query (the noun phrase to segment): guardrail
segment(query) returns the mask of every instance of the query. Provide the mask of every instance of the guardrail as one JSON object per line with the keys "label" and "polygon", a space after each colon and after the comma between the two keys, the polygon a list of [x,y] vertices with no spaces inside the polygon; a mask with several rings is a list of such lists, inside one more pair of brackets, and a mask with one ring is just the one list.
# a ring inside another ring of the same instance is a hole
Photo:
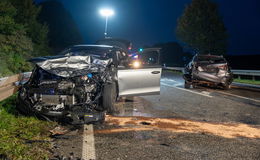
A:
{"label": "guardrail", "polygon": [[[252,78],[254,81],[256,76],[260,76],[260,71],[258,70],[231,70],[235,76],[236,74],[240,80],[240,76],[242,75],[247,76],[252,76]],[[184,67],[163,67],[166,69],[178,71],[183,71],[184,69]]]}
{"label": "guardrail", "polygon": [[25,73],[18,74],[8,77],[0,78],[0,101],[1,101],[9,97],[17,92],[19,88],[19,85],[21,85],[27,82],[29,79],[31,75],[31,72],[23,72]]}
{"label": "guardrail", "polygon": [[1,78],[0,81],[0,101],[1,101],[7,98],[17,92],[18,88],[15,84],[15,82],[19,81],[20,79],[20,75],[18,74],[16,75],[14,75],[10,77]]}
{"label": "guardrail", "polygon": [[252,76],[252,78],[254,81],[256,76],[260,76],[260,71],[258,70],[230,70],[232,71],[234,75],[238,75],[239,80],[240,78],[240,76],[243,75],[248,76]]}
{"label": "guardrail", "polygon": [[163,67],[163,69],[174,70],[175,71],[179,71],[183,72],[184,68],[185,67]]}
{"label": "guardrail", "polygon": [[[15,75],[8,77],[0,78],[0,101],[1,101],[9,97],[18,91],[18,84],[24,84],[29,78],[31,74],[31,72],[26,72],[24,73]],[[242,75],[252,76],[254,81],[256,76],[260,76],[260,71],[258,70],[232,70],[232,71],[234,75],[238,75],[238,79]],[[162,68],[170,70],[181,71],[181,73],[184,69],[184,67],[164,67]],[[19,82],[19,83],[16,82],[20,81]]]}

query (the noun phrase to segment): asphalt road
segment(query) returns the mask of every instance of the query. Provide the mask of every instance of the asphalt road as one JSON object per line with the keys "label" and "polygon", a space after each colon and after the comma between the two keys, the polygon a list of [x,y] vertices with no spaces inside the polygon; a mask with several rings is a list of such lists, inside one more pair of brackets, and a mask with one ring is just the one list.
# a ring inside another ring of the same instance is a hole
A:
{"label": "asphalt road", "polygon": [[234,86],[228,91],[216,88],[211,88],[201,87],[194,89],[184,89],[181,75],[170,72],[164,72],[162,76],[161,85],[161,94],[157,96],[129,97],[116,103],[121,108],[121,112],[116,116],[107,116],[105,124],[99,125],[94,125],[93,131],[85,126],[85,130],[81,127],[63,126],[69,131],[65,135],[58,137],[54,141],[54,155],[62,155],[67,156],[82,157],[82,151],[83,149],[85,159],[115,160],[158,159],[162,160],[175,159],[253,159],[260,160],[260,90],[254,89],[244,88],[240,86]]}

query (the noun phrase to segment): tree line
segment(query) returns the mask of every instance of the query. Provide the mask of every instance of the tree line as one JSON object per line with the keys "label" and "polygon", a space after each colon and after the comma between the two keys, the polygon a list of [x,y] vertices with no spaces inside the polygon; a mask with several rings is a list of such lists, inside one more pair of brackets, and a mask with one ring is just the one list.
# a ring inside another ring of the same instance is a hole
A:
{"label": "tree line", "polygon": [[[33,0],[0,0],[0,77],[17,73],[31,70],[31,65],[26,60],[32,57],[51,55],[56,53],[66,47],[70,45],[82,43],[83,40],[77,27],[72,17],[59,1],[52,0],[46,1],[40,4],[35,4]],[[179,19],[176,29],[176,35],[180,43],[185,45],[191,53],[226,55],[228,45],[227,42],[228,34],[221,16],[220,16],[217,4],[209,0],[192,0],[190,4],[187,5]],[[181,66],[188,61],[192,54],[183,51],[182,46],[175,42],[168,43],[154,45],[157,47],[161,47],[162,49],[163,62],[168,64],[170,63]]]}
{"label": "tree line", "polygon": [[162,63],[165,63],[166,65],[183,67],[183,65],[188,63],[194,54],[205,54],[222,55],[226,55],[228,47],[228,34],[221,16],[219,12],[218,5],[210,0],[192,0],[185,8],[182,14],[177,21],[177,26],[175,31],[177,39],[179,40],[179,43],[175,42],[171,42],[158,44],[155,44],[154,47],[161,47],[161,56]]}
{"label": "tree line", "polygon": [[228,45],[228,41],[227,43],[228,37],[227,30],[225,26],[222,18],[219,12],[218,5],[214,2],[210,0],[192,0],[192,2],[186,6],[182,15],[178,20],[178,24],[176,30],[176,34],[177,38],[196,53],[201,54],[206,54],[225,55],[227,51]]}
{"label": "tree line", "polygon": [[[45,56],[55,54],[66,46],[81,43],[82,39],[75,23],[70,15],[63,6],[62,4],[56,1],[49,1],[39,4],[35,4],[33,0],[1,0],[0,3],[0,77],[1,77],[31,70],[32,68],[31,64],[27,60],[32,57]],[[49,7],[54,4],[55,4],[54,8]]]}

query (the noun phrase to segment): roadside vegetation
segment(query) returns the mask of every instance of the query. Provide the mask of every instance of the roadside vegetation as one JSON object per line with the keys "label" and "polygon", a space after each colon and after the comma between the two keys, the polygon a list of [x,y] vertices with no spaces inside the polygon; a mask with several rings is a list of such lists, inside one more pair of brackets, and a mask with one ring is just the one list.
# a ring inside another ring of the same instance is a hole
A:
{"label": "roadside vegetation", "polygon": [[40,11],[40,8],[34,5],[32,0],[1,0],[0,5],[0,77],[9,75],[30,70],[31,68],[30,64],[25,60],[34,56],[45,55],[49,54],[50,49],[48,46],[48,41],[47,37],[48,29],[47,25],[40,24],[37,20],[37,17]]}
{"label": "roadside vegetation", "polygon": [[[58,49],[62,49],[66,46],[83,42],[78,30],[78,29],[70,14],[65,9],[60,2],[53,1],[52,3],[36,4],[36,1],[32,0],[1,0],[0,3],[0,77],[4,77],[31,70],[32,66],[27,60],[33,57],[53,55]],[[5,100],[0,102],[0,160],[5,159],[33,160],[40,159],[48,159],[51,145],[49,135],[49,130],[53,128],[56,124],[55,122],[48,122],[40,120],[34,117],[23,116],[18,114],[15,108],[16,104],[16,97],[15,95]],[[55,3],[57,7],[48,8]]]}
{"label": "roadside vegetation", "polygon": [[40,120],[34,117],[28,117],[19,115],[15,109],[15,103],[16,95],[15,95],[1,102],[0,103],[0,159],[20,159],[27,160],[44,159],[48,159],[50,152],[51,143],[49,136],[50,135],[49,130],[53,128],[57,124],[54,122],[48,122]]}
{"label": "roadside vegetation", "polygon": [[182,71],[170,70],[166,70],[167,72],[171,72],[175,74],[180,75],[181,75],[182,77],[183,73]]}
{"label": "roadside vegetation", "polygon": [[234,82],[243,83],[247,84],[260,85],[260,80],[254,80],[244,79],[240,79],[236,78],[235,80],[234,78]]}
{"label": "roadside vegetation", "polygon": [[[60,2],[52,1],[45,2],[42,4],[35,4],[35,0],[1,0],[0,3],[0,77],[9,76],[14,74],[31,70],[32,68],[31,64],[26,60],[34,57],[52,55],[59,50],[59,51],[70,45],[82,43],[82,40],[79,31],[71,15],[65,9]],[[55,4],[55,6],[51,5]]]}

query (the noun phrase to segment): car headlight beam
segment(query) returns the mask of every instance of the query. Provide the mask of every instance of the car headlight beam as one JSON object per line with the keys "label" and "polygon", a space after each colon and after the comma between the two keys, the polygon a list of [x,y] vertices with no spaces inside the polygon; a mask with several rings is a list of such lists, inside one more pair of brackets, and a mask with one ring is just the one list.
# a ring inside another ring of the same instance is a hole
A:
{"label": "car headlight beam", "polygon": [[133,67],[136,68],[140,68],[141,64],[141,62],[139,61],[134,61],[133,63]]}

